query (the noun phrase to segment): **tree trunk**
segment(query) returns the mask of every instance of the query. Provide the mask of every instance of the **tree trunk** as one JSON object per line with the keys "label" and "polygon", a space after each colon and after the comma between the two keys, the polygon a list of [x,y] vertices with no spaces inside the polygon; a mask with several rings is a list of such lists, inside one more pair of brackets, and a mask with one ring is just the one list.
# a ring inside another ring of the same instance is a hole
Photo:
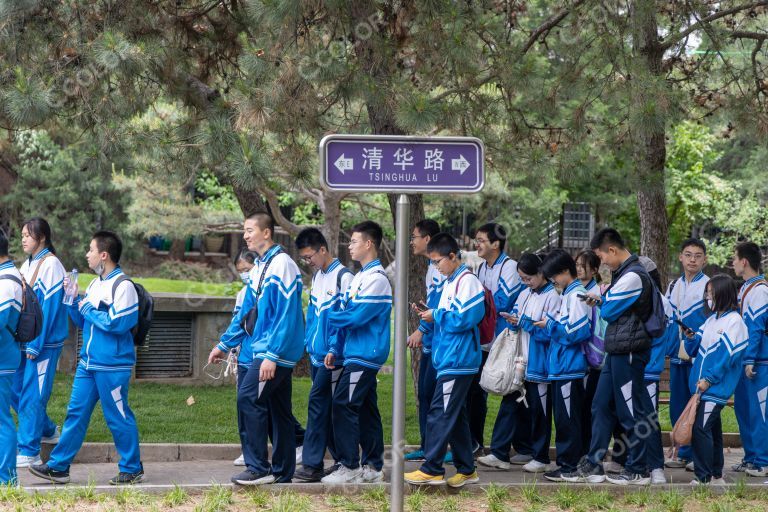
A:
{"label": "tree trunk", "polygon": [[174,260],[182,261],[184,260],[186,240],[184,239],[173,239],[171,245],[169,252],[169,257]]}
{"label": "tree trunk", "polygon": [[239,187],[233,186],[233,191],[237,199],[239,205],[243,213],[246,218],[258,212],[271,212],[266,202],[258,192],[254,190],[247,190]]}
{"label": "tree trunk", "polygon": [[343,196],[339,194],[325,192],[323,198],[323,209],[324,222],[321,229],[326,239],[331,254],[338,257],[340,252],[339,247],[341,224],[341,208],[340,203]]}
{"label": "tree trunk", "polygon": [[663,50],[660,46],[655,2],[651,0],[638,0],[632,5],[633,49],[634,56],[630,84],[631,136],[635,169],[636,186],[641,232],[640,253],[649,257],[656,262],[663,284],[667,281],[669,267],[668,250],[668,221],[666,209],[665,178],[666,144],[665,139],[670,97],[668,84],[664,78],[662,68]]}

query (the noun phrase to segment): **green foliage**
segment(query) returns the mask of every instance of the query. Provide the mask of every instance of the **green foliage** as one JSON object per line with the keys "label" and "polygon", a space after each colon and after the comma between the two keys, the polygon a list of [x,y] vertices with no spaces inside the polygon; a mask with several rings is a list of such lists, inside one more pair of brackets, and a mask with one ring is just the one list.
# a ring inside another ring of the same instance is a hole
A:
{"label": "green foliage", "polygon": [[89,158],[75,147],[62,148],[43,130],[18,131],[13,148],[18,155],[17,180],[10,192],[3,199],[3,207],[13,229],[19,229],[25,219],[35,216],[45,217],[51,225],[54,245],[66,266],[81,265],[92,234],[98,229],[107,228],[120,232],[124,216],[125,201],[112,185],[110,169],[97,159]]}

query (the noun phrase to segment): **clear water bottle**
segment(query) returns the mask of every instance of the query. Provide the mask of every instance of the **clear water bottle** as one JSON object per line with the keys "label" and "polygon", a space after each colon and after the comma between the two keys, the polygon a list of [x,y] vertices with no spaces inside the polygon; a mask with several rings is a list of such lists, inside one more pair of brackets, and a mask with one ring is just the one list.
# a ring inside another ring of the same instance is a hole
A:
{"label": "clear water bottle", "polygon": [[517,386],[523,384],[525,377],[526,366],[524,360],[521,356],[517,356],[514,360],[513,384]]}
{"label": "clear water bottle", "polygon": [[77,294],[78,286],[78,271],[75,267],[70,273],[68,277],[69,281],[68,285],[64,292],[63,304],[68,305],[72,305]]}

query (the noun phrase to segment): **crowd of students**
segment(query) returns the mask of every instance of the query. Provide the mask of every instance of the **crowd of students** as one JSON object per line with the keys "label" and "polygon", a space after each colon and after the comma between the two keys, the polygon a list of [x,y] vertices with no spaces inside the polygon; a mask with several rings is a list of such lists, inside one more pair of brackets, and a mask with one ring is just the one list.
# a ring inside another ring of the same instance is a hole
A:
{"label": "crowd of students", "polygon": [[[404,477],[409,484],[461,486],[479,481],[475,463],[505,471],[516,465],[553,481],[646,485],[666,483],[665,466],[693,470],[695,484],[723,483],[723,447],[720,413],[732,395],[746,456],[733,470],[758,477],[768,474],[768,448],[760,442],[766,435],[768,284],[761,273],[761,248],[743,241],[734,248],[733,268],[744,283],[740,289],[729,275],[705,276],[706,244],[694,238],[684,241],[679,256],[683,271],[663,292],[657,267],[650,259],[631,254],[618,231],[603,228],[575,259],[563,249],[544,255],[524,253],[517,262],[504,253],[507,235],[501,225],[492,222],[477,229],[474,242],[482,262],[476,274],[463,262],[457,241],[430,219],[415,224],[410,241],[414,256],[428,259],[423,301],[410,306],[420,322],[406,343],[421,352],[418,391],[420,447],[404,457],[422,464]],[[389,356],[392,289],[377,254],[383,238],[382,227],[368,220],[353,227],[348,253],[362,269],[354,276],[332,253],[320,229],[306,228],[294,240],[300,259],[312,269],[308,310],[303,314],[301,270],[284,249],[273,241],[274,221],[267,213],[257,213],[244,220],[245,250],[235,260],[243,282],[231,323],[209,355],[209,364],[237,358],[237,419],[243,455],[234,463],[245,467],[231,481],[244,486],[277,482],[372,483],[383,481],[384,438],[377,396],[377,374]],[[27,467],[37,476],[58,483],[69,482],[69,465],[82,443],[94,405],[100,399],[121,460],[113,484],[136,483],[143,477],[135,419],[127,403],[129,379],[136,357],[129,330],[137,323],[137,296],[118,267],[122,246],[114,232],[96,232],[87,253],[88,266],[99,276],[71,306],[62,305],[62,290],[69,285],[52,246],[50,229],[43,219],[34,219],[24,225],[23,250],[30,256],[18,272],[8,256],[8,241],[0,233],[0,322],[9,328],[0,330],[0,482],[14,482],[16,467]],[[488,398],[479,380],[493,342],[481,345],[479,325],[486,315],[485,292],[493,296],[496,336],[508,329],[519,334],[526,363],[524,388],[502,398],[488,448],[484,445]],[[66,334],[66,313],[85,335],[66,419],[60,432],[45,412],[58,356]],[[658,416],[659,382],[667,357],[670,363],[670,419],[674,425],[693,394],[700,396],[691,447],[680,447],[665,461]],[[43,335],[20,351],[11,333],[21,310],[21,275],[35,290],[46,317]],[[295,419],[291,406],[293,368],[306,352],[310,358],[312,383],[305,432]],[[59,441],[46,464],[39,460],[40,443]],[[19,410],[18,452],[10,407]],[[610,283],[601,282],[600,265],[611,269]],[[554,418],[556,460],[549,460]],[[445,479],[445,464],[454,464],[456,473]],[[326,451],[334,464],[324,467]]]}

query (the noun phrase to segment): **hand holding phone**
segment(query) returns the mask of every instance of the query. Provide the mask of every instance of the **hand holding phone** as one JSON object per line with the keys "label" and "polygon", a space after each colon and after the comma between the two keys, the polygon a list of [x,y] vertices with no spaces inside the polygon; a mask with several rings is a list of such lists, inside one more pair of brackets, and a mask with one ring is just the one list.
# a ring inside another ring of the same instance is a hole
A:
{"label": "hand holding phone", "polygon": [[674,322],[680,326],[686,336],[690,338],[694,336],[694,331],[683,323],[683,322],[676,318],[674,318]]}
{"label": "hand holding phone", "polygon": [[416,311],[419,312],[423,312],[430,308],[423,303],[424,302],[421,302],[417,303],[411,303],[411,307]]}

